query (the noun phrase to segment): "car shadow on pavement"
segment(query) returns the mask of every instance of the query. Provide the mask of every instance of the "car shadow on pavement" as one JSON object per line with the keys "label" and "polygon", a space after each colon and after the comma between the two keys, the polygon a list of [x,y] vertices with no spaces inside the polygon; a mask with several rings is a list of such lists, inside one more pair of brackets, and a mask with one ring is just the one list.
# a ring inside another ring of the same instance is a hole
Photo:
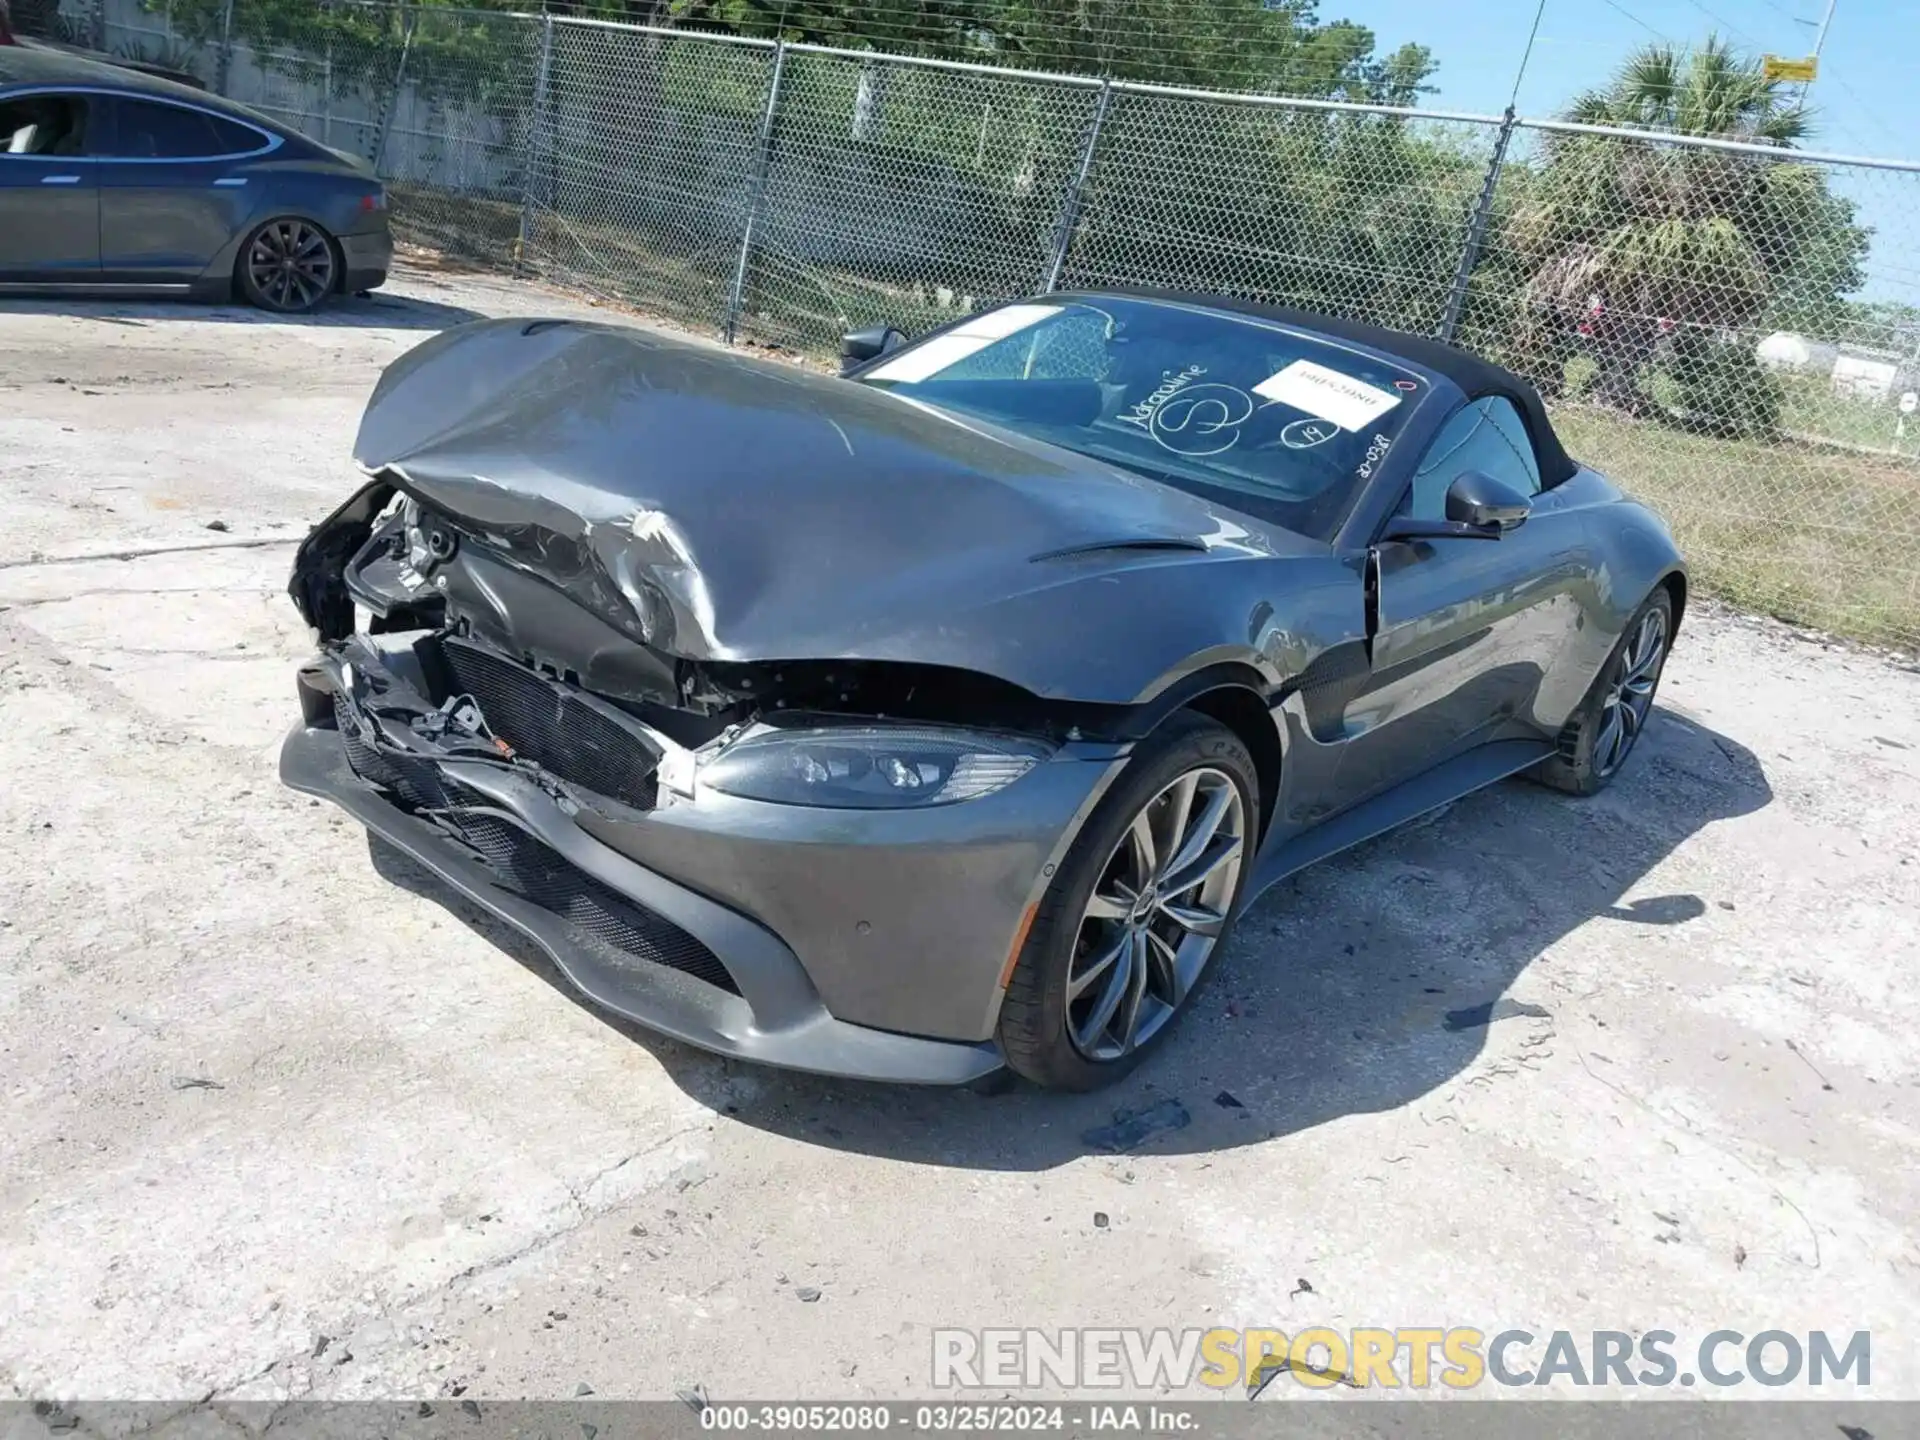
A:
{"label": "car shadow on pavement", "polygon": [[1662,705],[1629,766],[1604,795],[1583,801],[1519,780],[1505,782],[1281,883],[1245,913],[1207,983],[1164,1045],[1127,1079],[1095,1095],[1048,1094],[1014,1081],[955,1090],[887,1086],[809,1076],[729,1062],[598,1011],[573,990],[539,948],[377,839],[371,845],[382,876],[441,904],[565,995],[650,1051],[683,1091],[741,1124],[822,1146],[927,1164],[1009,1171],[1045,1170],[1091,1153],[1172,1154],[1224,1150],[1310,1129],[1346,1115],[1395,1109],[1418,1100],[1469,1069],[1485,1050],[1493,1027],[1527,1027],[1506,1041],[1538,1046],[1553,1029],[1552,1005],[1510,999],[1513,982],[1572,931],[1591,922],[1617,927],[1625,964],[1642,928],[1703,924],[1720,896],[1633,893],[1678,847],[1709,824],[1761,810],[1773,797],[1759,760],[1743,746]]}
{"label": "car shadow on pavement", "polygon": [[437,331],[482,318],[481,313],[465,307],[377,291],[366,295],[339,296],[308,315],[281,315],[237,302],[207,303],[181,298],[90,298],[82,296],[31,296],[0,294],[0,315],[55,315],[94,320],[102,324],[139,328],[182,322],[297,326],[307,328],[353,328]]}

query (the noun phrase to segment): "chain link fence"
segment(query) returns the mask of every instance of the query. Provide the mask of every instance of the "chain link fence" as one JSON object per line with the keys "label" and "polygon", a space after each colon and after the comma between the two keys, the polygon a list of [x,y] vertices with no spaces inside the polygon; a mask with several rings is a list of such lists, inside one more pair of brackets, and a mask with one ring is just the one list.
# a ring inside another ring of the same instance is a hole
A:
{"label": "chain link fence", "polygon": [[788,45],[783,51],[779,91],[766,146],[758,222],[747,250],[739,326],[746,337],[801,350],[825,351],[852,321],[885,318],[913,332],[931,327],[986,300],[1030,292],[1041,285],[1100,87],[931,64],[891,65],[870,59]]}
{"label": "chain link fence", "polygon": [[1920,535],[1920,424],[1903,407],[1920,387],[1920,167],[1825,162],[1763,146],[1646,136],[1558,122],[1519,121],[1491,195],[1485,237],[1474,260],[1459,341],[1522,372],[1543,391],[1568,448],[1668,515],[1706,585],[1725,599],[1827,629],[1912,646],[1920,637],[1920,573],[1910,559]]}
{"label": "chain link fence", "polygon": [[757,345],[825,358],[844,329],[885,319],[915,333],[999,299],[1049,288],[1155,286],[1259,297],[1448,338],[1515,367],[1542,388],[1571,450],[1663,510],[1690,551],[1705,587],[1739,603],[1871,641],[1920,646],[1920,386],[1920,166],[1559,122],[1183,89],[679,30],[370,0],[60,0],[37,0],[68,40],[174,66],[326,143],[372,160],[390,186],[402,242],[543,277]]}

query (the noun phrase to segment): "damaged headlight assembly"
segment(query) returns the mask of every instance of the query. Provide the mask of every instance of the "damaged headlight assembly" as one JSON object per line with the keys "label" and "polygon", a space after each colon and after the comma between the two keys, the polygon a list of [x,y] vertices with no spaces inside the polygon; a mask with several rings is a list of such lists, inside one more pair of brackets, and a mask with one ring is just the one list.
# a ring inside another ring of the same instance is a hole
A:
{"label": "damaged headlight assembly", "polygon": [[700,766],[699,784],[729,795],[774,803],[845,809],[897,809],[944,805],[978,798],[1005,788],[1052,755],[1052,745],[1030,737],[921,726],[841,726],[763,730],[740,739]]}

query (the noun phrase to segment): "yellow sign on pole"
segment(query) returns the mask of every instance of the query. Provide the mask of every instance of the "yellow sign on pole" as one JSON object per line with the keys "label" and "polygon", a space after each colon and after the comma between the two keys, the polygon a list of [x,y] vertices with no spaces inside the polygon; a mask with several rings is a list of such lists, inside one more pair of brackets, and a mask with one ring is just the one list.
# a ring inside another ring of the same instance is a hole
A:
{"label": "yellow sign on pole", "polygon": [[1763,75],[1766,80],[1805,83],[1813,82],[1817,77],[1818,61],[1817,56],[1798,58],[1783,57],[1770,54],[1763,56]]}

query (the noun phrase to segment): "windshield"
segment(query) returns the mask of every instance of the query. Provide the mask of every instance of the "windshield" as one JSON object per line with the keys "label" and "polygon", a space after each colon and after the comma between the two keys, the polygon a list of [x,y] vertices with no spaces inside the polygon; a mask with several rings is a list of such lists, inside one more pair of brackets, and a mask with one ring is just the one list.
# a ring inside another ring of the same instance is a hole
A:
{"label": "windshield", "polygon": [[993,310],[887,358],[860,378],[863,382],[951,411],[972,415],[1138,472],[1317,539],[1329,539],[1428,388],[1425,379],[1409,369],[1265,321],[1164,302],[1104,297],[1014,304]]}

